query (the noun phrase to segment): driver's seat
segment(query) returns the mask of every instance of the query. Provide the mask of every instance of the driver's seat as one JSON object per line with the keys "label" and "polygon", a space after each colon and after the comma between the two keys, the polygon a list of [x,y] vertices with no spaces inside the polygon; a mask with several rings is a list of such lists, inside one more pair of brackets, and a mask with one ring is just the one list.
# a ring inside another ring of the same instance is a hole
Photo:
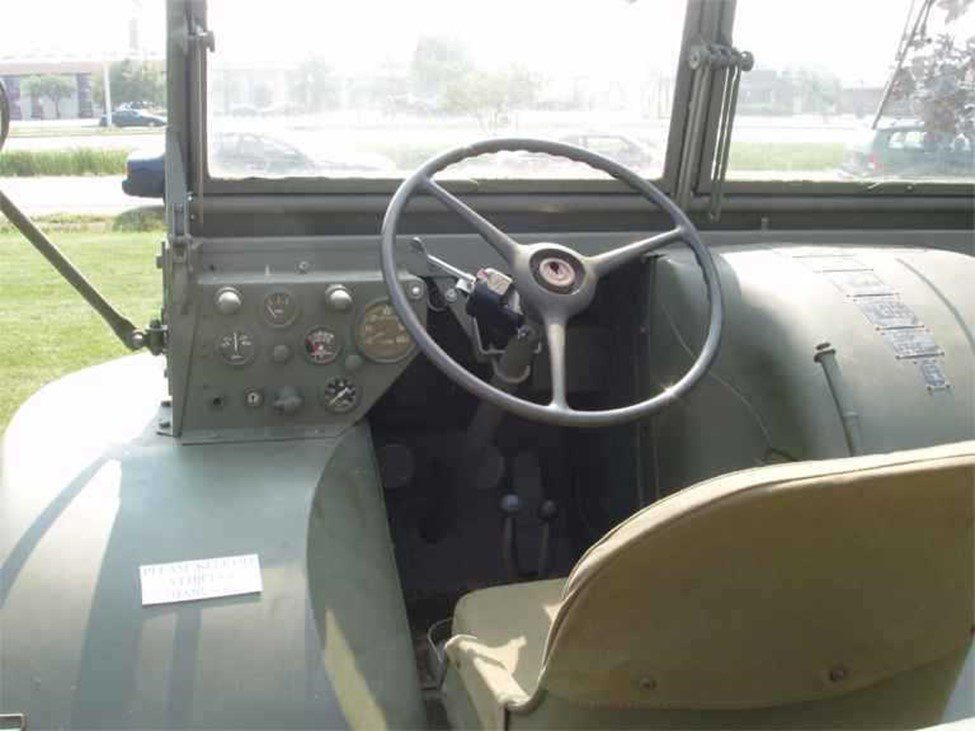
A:
{"label": "driver's seat", "polygon": [[975,715],[975,670],[972,651],[975,532],[975,440],[890,454],[760,467],[718,477],[682,491],[643,510],[608,533],[584,555],[567,579],[496,587],[467,594],[456,607],[442,697],[454,727],[522,728],[663,727],[891,727],[922,726]]}

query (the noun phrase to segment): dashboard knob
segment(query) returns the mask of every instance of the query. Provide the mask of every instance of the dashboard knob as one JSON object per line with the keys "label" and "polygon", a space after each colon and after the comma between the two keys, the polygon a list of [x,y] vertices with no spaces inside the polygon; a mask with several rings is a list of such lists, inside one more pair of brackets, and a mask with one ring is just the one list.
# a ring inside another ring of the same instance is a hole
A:
{"label": "dashboard knob", "polygon": [[352,295],[347,288],[341,285],[334,285],[327,290],[325,296],[327,306],[331,309],[340,312],[345,312],[351,309],[354,303]]}
{"label": "dashboard knob", "polygon": [[229,315],[234,314],[240,310],[242,305],[242,299],[240,293],[236,290],[232,288],[225,288],[218,291],[215,298],[215,303],[218,311],[225,315]]}
{"label": "dashboard knob", "polygon": [[292,352],[291,347],[286,344],[278,344],[273,347],[271,354],[272,361],[276,363],[281,364],[288,362],[292,356]]}
{"label": "dashboard knob", "polygon": [[292,415],[299,411],[303,404],[303,400],[300,392],[295,386],[285,386],[276,391],[274,400],[272,404],[275,410],[284,415]]}

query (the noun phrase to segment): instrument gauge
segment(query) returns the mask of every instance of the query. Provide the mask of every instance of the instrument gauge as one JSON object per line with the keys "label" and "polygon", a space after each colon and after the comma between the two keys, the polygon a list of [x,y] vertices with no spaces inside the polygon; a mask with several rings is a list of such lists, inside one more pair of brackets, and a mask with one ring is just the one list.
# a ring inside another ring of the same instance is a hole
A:
{"label": "instrument gauge", "polygon": [[293,295],[286,291],[279,290],[268,293],[263,300],[262,313],[266,321],[273,327],[286,327],[294,322],[299,313],[298,305]]}
{"label": "instrument gauge", "polygon": [[218,338],[216,345],[218,353],[224,362],[233,366],[244,366],[252,361],[257,351],[257,346],[253,337],[244,330],[236,329]]}
{"label": "instrument gauge", "polygon": [[366,308],[359,320],[356,330],[356,339],[359,350],[370,360],[381,363],[393,363],[401,360],[412,352],[414,344],[392,305],[386,301],[374,303]]}
{"label": "instrument gauge", "polygon": [[330,378],[321,391],[321,402],[326,410],[338,414],[351,412],[358,404],[359,396],[358,386],[351,379],[342,377]]}
{"label": "instrument gauge", "polygon": [[317,327],[308,332],[304,339],[304,352],[309,361],[317,365],[326,365],[332,363],[337,357],[341,349],[339,337],[336,333],[324,327]]}

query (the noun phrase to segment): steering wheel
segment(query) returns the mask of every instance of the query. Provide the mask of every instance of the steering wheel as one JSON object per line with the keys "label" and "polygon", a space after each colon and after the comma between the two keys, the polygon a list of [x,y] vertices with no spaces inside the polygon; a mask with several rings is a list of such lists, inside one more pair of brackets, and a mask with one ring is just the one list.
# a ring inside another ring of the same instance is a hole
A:
{"label": "steering wheel", "polygon": [[[393,307],[422,352],[447,376],[474,395],[522,417],[560,426],[589,427],[613,425],[654,413],[687,393],[702,378],[717,354],[723,322],[723,309],[720,285],[712,256],[687,216],[655,186],[627,168],[597,153],[567,144],[537,139],[508,138],[487,140],[452,150],[430,159],[403,181],[390,201],[382,225],[381,256],[382,271]],[[431,195],[470,224],[504,260],[527,315],[537,318],[543,326],[550,360],[552,396],[548,404],[536,403],[510,394],[482,380],[452,359],[428,334],[398,282],[395,249],[399,221],[411,196],[420,190]],[[678,382],[651,398],[618,408],[586,411],[573,409],[567,402],[565,349],[567,321],[591,305],[599,279],[615,269],[678,240],[691,248],[703,275],[710,307],[708,333],[697,359]],[[548,154],[584,163],[621,181],[667,213],[675,224],[672,229],[593,256],[585,256],[560,243],[519,244],[433,180],[435,173],[471,157],[502,151],[523,151]]]}
{"label": "steering wheel", "polygon": [[2,150],[9,131],[10,117],[10,109],[6,89],[1,79],[0,81],[0,150]]}

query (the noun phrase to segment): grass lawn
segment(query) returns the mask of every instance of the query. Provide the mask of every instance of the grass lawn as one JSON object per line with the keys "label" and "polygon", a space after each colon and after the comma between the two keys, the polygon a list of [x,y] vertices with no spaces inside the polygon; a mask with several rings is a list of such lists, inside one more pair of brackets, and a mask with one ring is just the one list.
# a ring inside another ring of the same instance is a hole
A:
{"label": "grass lawn", "polygon": [[729,170],[766,171],[820,171],[836,169],[842,163],[845,147],[842,143],[775,143],[733,142],[730,149]]}
{"label": "grass lawn", "polygon": [[[0,409],[0,432],[4,429],[18,406],[40,387],[64,374],[128,353],[111,331],[77,293],[19,233],[0,230]],[[158,313],[161,301],[161,272],[155,266],[155,257],[164,234],[160,231],[145,232],[68,232],[51,234],[51,238],[120,311],[141,328]]]}

